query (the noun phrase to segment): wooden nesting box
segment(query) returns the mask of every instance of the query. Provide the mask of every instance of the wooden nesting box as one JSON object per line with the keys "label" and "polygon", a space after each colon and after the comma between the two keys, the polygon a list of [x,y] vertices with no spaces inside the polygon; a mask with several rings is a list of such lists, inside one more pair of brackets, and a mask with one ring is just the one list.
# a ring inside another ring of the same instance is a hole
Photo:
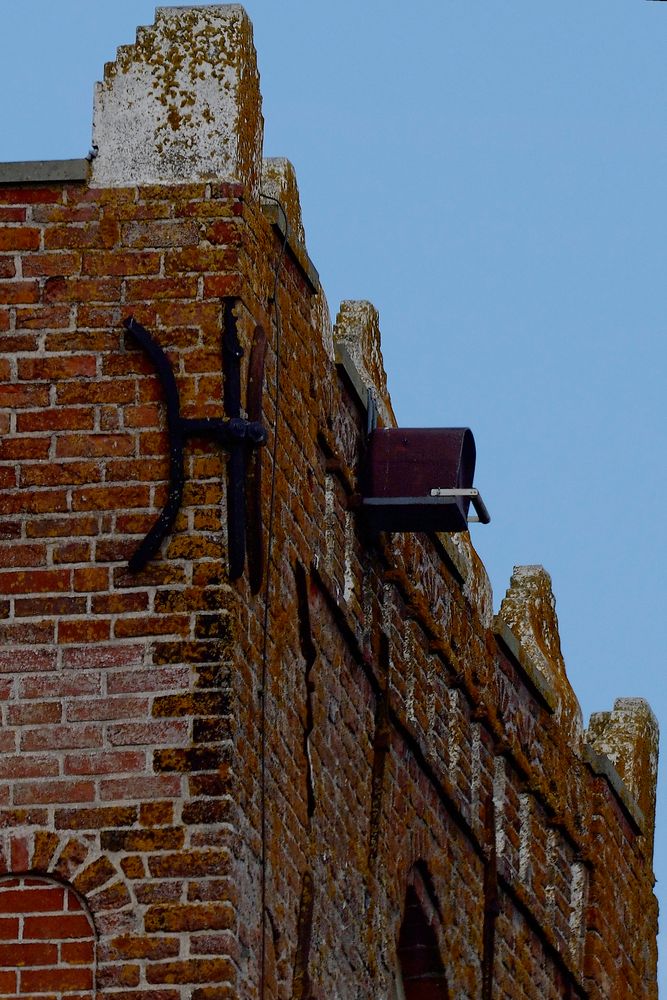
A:
{"label": "wooden nesting box", "polygon": [[365,487],[362,510],[367,523],[376,530],[402,532],[467,531],[469,505],[473,502],[480,521],[488,521],[489,517],[478,493],[473,487],[476,453],[473,434],[469,428],[386,428],[374,430],[369,436]]}

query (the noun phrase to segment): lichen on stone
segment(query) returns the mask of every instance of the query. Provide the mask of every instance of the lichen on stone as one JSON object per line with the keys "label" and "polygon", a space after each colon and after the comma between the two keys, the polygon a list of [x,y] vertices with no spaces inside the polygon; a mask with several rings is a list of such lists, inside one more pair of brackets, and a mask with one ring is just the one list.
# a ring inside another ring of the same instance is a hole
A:
{"label": "lichen on stone", "polygon": [[535,667],[542,672],[555,692],[557,699],[556,717],[567,736],[573,750],[578,750],[582,746],[583,726],[581,708],[567,677],[566,668],[561,648],[555,599],[550,576],[541,565],[515,566],[511,581],[499,611],[499,618],[509,627],[524,651],[532,660]]}

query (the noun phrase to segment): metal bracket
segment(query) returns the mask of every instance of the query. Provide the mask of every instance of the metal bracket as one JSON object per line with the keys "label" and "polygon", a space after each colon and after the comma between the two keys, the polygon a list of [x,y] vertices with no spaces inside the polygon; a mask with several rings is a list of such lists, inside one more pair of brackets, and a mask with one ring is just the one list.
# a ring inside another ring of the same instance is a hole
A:
{"label": "metal bracket", "polygon": [[[209,438],[229,450],[227,499],[229,570],[230,579],[236,579],[242,575],[245,563],[246,541],[246,493],[248,486],[246,474],[248,459],[268,437],[261,420],[261,396],[266,339],[260,327],[256,329],[249,375],[249,406],[253,419],[241,418],[240,358],[244,354],[238,340],[234,310],[235,299],[223,299],[224,313],[223,356],[225,360],[225,396],[224,407],[227,418],[183,418],[180,413],[180,398],[175,377],[166,354],[144,327],[131,317],[124,321],[125,327],[152,361],[165,394],[169,443],[169,488],[167,502],[157,519],[129,560],[129,569],[134,572],[143,569],[172,528],[182,502],[184,483],[184,444],[190,437]],[[261,584],[262,566],[261,522],[253,524],[254,553],[259,549],[260,563],[251,573],[253,591],[257,592]],[[260,516],[260,504],[253,491],[252,518],[256,523]],[[255,487],[259,485],[258,462],[253,463]],[[263,343],[257,352],[257,342]]]}
{"label": "metal bracket", "polygon": [[430,491],[430,497],[457,497],[470,498],[472,505],[477,513],[477,517],[468,517],[467,522],[489,524],[491,519],[490,515],[478,490],[474,488],[435,488]]}

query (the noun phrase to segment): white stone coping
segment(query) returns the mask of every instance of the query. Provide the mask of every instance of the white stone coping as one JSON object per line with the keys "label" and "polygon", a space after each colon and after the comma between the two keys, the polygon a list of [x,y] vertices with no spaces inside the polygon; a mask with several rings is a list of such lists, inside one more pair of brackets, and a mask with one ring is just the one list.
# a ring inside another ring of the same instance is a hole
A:
{"label": "white stone coping", "polygon": [[643,834],[646,830],[646,820],[643,812],[630,792],[611,761],[607,756],[596,751],[588,744],[584,745],[584,758],[586,762],[596,774],[606,778],[612,790],[639,833]]}
{"label": "white stone coping", "polygon": [[319,275],[304,247],[298,240],[283,211],[275,203],[263,201],[261,205],[262,212],[267,219],[276,229],[282,238],[286,240],[287,245],[305,277],[312,291],[316,294],[320,289],[320,280]]}
{"label": "white stone coping", "polygon": [[557,696],[542,672],[534,663],[532,659],[525,651],[514,634],[507,625],[500,617],[496,616],[493,625],[494,634],[500,639],[525,678],[529,684],[537,693],[552,715],[555,711],[557,706]]}

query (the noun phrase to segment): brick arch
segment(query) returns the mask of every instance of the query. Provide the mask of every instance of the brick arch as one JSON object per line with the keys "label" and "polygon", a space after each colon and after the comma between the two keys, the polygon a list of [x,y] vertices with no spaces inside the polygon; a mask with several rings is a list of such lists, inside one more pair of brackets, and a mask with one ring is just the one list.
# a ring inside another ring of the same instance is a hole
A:
{"label": "brick arch", "polygon": [[10,873],[14,876],[44,877],[70,886],[77,894],[91,915],[96,929],[100,919],[136,903],[124,875],[106,856],[100,854],[95,842],[65,833],[59,834],[48,831],[38,831],[30,834],[13,832],[7,835],[0,861],[0,879]]}
{"label": "brick arch", "polygon": [[439,945],[441,918],[440,906],[429,869],[424,861],[418,860],[408,874],[404,898],[404,904],[396,948],[402,995],[407,1000],[449,1000],[445,968]]}
{"label": "brick arch", "polygon": [[76,996],[77,1000],[93,1000],[96,974],[96,934],[92,915],[78,892],[69,884],[44,875],[6,873],[0,877],[0,992],[5,998],[44,994],[55,1000],[67,1000]]}

